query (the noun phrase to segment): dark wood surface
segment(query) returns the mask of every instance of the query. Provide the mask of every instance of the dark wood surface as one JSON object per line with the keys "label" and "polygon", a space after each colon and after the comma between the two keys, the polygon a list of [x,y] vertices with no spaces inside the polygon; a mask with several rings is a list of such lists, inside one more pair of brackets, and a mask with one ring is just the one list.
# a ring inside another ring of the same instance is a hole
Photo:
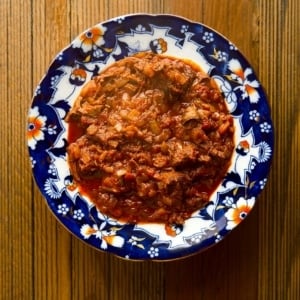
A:
{"label": "dark wood surface", "polygon": [[[162,299],[166,300],[197,299],[292,299],[300,299],[300,167],[299,153],[300,143],[299,85],[300,53],[300,2],[296,0],[212,0],[208,1],[202,0],[89,0],[2,0],[0,4],[0,102],[1,133],[0,142],[0,299],[73,299],[119,299],[123,300]],[[254,68],[269,98],[275,129],[276,144],[272,168],[267,185],[247,219],[222,242],[209,250],[183,260],[162,263],[150,262],[131,262],[91,249],[66,231],[53,217],[32,178],[26,144],[26,120],[33,92],[54,56],[81,32],[92,25],[116,16],[135,12],[158,13],[172,13],[202,22],[220,32],[238,46]]]}

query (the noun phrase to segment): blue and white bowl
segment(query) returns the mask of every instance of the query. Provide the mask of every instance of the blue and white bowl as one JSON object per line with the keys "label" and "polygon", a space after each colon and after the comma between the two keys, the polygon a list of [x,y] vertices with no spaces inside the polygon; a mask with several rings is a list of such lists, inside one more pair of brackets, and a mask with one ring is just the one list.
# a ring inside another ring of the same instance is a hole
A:
{"label": "blue and white bowl", "polygon": [[[268,104],[263,89],[252,68],[236,46],[214,30],[203,25],[174,15],[156,15],[137,14],[118,17],[96,25],[82,33],[68,46],[57,55],[36,89],[29,112],[27,132],[29,153],[35,180],[50,209],[61,223],[78,238],[93,247],[130,260],[156,260],[161,261],[181,258],[201,251],[217,243],[242,222],[252,209],[258,196],[265,186],[273,153],[273,127]],[[111,218],[102,213],[86,198],[80,195],[72,183],[72,178],[66,159],[66,152],[68,125],[64,120],[84,84],[108,65],[127,56],[139,51],[149,51],[192,60],[214,79],[225,97],[228,108],[234,120],[235,132],[235,150],[230,167],[223,181],[216,189],[207,205],[193,214],[182,226],[174,225],[174,236],[167,235],[163,224],[127,224]]]}

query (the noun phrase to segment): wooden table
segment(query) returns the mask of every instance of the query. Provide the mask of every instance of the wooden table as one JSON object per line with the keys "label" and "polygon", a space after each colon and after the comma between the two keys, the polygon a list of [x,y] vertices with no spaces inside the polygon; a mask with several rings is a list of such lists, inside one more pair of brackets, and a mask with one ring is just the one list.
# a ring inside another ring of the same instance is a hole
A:
{"label": "wooden table", "polygon": [[[299,72],[300,66],[300,2],[296,0],[222,0],[177,0],[22,0],[2,0],[0,6],[0,34],[1,38],[0,57],[0,102],[1,133],[0,160],[1,167],[0,182],[0,299],[84,299],[138,299],[244,299],[300,299],[300,162],[299,158],[300,132]],[[276,150],[269,180],[254,209],[245,222],[217,246],[187,259],[163,263],[126,261],[90,248],[74,237],[59,224],[48,209],[32,178],[26,143],[26,121],[33,91],[55,55],[83,30],[97,23],[119,15],[137,12],[177,14],[201,22],[226,35],[245,54],[255,70],[268,95],[275,127]]]}

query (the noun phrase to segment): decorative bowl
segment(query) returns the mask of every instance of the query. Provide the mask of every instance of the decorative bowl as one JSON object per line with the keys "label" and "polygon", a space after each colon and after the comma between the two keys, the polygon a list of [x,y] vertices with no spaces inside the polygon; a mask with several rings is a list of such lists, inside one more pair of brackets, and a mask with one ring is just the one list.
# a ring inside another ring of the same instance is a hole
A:
{"label": "decorative bowl", "polygon": [[[157,15],[136,14],[118,17],[98,24],[83,32],[55,57],[36,89],[29,112],[27,128],[28,146],[33,175],[37,185],[51,210],[59,221],[75,236],[94,248],[131,260],[153,260],[162,261],[182,258],[199,252],[219,242],[244,220],[254,206],[258,195],[265,187],[273,153],[273,126],[267,100],[262,87],[250,65],[235,45],[220,34],[207,26],[173,15]],[[232,162],[224,179],[212,195],[206,206],[196,212],[182,225],[174,225],[174,233],[171,237],[166,232],[163,224],[129,224],[110,218],[97,209],[93,203],[81,195],[74,186],[66,158],[67,136],[68,126],[64,119],[85,83],[107,66],[120,59],[140,51],[149,51],[192,60],[214,79],[224,96],[230,113],[234,119],[235,133],[234,137],[235,147]]]}

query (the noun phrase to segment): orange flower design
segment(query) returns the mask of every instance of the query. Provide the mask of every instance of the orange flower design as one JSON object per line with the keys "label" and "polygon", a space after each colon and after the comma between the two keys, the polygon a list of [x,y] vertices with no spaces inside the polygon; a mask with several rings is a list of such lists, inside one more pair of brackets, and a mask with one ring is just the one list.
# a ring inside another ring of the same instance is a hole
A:
{"label": "orange flower design", "polygon": [[97,27],[94,27],[84,33],[80,36],[81,46],[81,47],[84,52],[88,52],[92,50],[94,46],[100,46],[103,44],[103,40],[102,39],[103,33],[101,29]]}
{"label": "orange flower design", "polygon": [[70,77],[69,79],[71,84],[74,84],[78,86],[82,85],[85,81],[87,76],[87,74],[85,70],[78,68],[74,68],[76,69],[73,69],[70,75]]}
{"label": "orange flower design", "polygon": [[231,61],[230,59],[228,66],[229,68],[233,73],[229,76],[231,80],[235,80],[240,85],[239,89],[243,92],[242,97],[244,99],[248,96],[251,103],[257,103],[259,100],[259,94],[257,90],[259,86],[259,84],[257,80],[249,80],[248,78],[253,72],[250,68],[246,68],[244,71],[239,61],[236,59],[232,59]]}
{"label": "orange flower design", "polygon": [[168,47],[167,43],[164,39],[160,38],[153,40],[150,42],[150,48],[154,53],[158,53],[161,54],[167,51],[167,47]]}
{"label": "orange flower design", "polygon": [[45,139],[44,138],[44,134],[45,126],[47,118],[39,115],[38,107],[33,107],[30,111],[28,119],[27,135],[28,143],[29,147],[33,150],[35,149],[37,142],[37,141]]}
{"label": "orange flower design", "polygon": [[123,237],[117,235],[117,231],[114,229],[110,230],[112,231],[107,231],[100,228],[103,227],[103,223],[99,228],[95,223],[92,227],[88,224],[84,224],[81,228],[80,233],[82,234],[84,239],[88,239],[92,236],[94,236],[102,241],[100,247],[103,249],[107,249],[108,245],[110,245],[115,247],[122,248],[124,244],[125,240]]}
{"label": "orange flower design", "polygon": [[239,198],[235,205],[226,212],[225,215],[228,221],[226,227],[226,229],[230,230],[237,226],[243,219],[245,219],[253,207],[255,202],[255,198],[253,197],[249,199],[246,199],[242,197],[240,198]]}
{"label": "orange flower design", "polygon": [[250,145],[248,141],[246,140],[241,140],[237,146],[236,148],[236,152],[241,155],[244,156],[248,154],[250,150]]}
{"label": "orange flower design", "polygon": [[167,43],[164,39],[160,38],[158,39],[158,43],[160,46],[161,52],[163,53],[167,51]]}

